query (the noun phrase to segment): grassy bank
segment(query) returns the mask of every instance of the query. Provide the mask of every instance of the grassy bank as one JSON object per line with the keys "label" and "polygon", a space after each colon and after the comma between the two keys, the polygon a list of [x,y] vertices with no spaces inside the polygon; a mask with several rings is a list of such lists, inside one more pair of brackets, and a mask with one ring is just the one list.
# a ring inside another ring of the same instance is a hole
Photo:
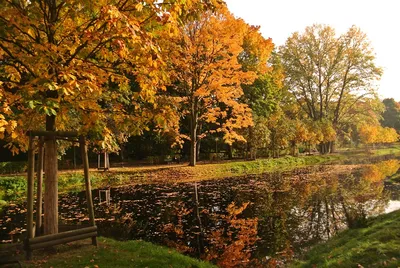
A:
{"label": "grassy bank", "polygon": [[[94,169],[90,169],[90,175],[92,188],[98,188],[131,184],[165,183],[186,182],[214,179],[244,175],[249,174],[257,174],[281,170],[289,170],[297,167],[325,163],[337,160],[344,159],[344,155],[339,154],[333,155],[324,155],[302,156],[296,157],[286,156],[274,159],[260,159],[249,161],[229,161],[203,164],[199,164],[195,167],[191,167],[186,164],[131,167],[117,167],[105,172]],[[23,197],[26,193],[26,176],[21,174],[13,176],[0,176],[0,200],[16,200],[18,196]],[[83,191],[84,187],[83,172],[80,170],[73,171],[59,171],[59,192]]]}
{"label": "grassy bank", "polygon": [[[367,152],[363,151],[348,151],[327,155],[302,155],[297,157],[287,156],[276,158],[260,159],[249,161],[229,161],[210,163],[201,163],[194,167],[189,167],[187,164],[140,167],[123,167],[113,168],[107,172],[100,172],[96,170],[91,170],[91,177],[94,188],[109,186],[115,186],[129,184],[164,183],[188,182],[213,179],[245,175],[250,174],[257,174],[276,171],[282,171],[305,166],[332,163],[336,163],[347,159],[362,158],[369,159],[370,157],[387,155],[392,154],[400,154],[400,145],[389,148],[384,148]],[[83,189],[82,171],[75,172],[67,171],[60,173],[60,181],[59,186],[62,191],[73,191]]]}
{"label": "grassy bank", "polygon": [[68,245],[58,246],[56,255],[53,253],[49,255],[42,251],[34,251],[34,260],[22,263],[24,267],[89,267],[91,268],[102,267],[100,268],[109,267],[171,267],[177,268],[182,267],[195,267],[202,268],[215,267],[212,264],[194,259],[183,255],[172,249],[167,248],[140,241],[130,241],[122,242],[100,237],[98,238],[99,244],[97,248],[92,246],[88,240],[79,242],[75,242]]}
{"label": "grassy bank", "polygon": [[379,216],[368,220],[368,224],[366,228],[350,229],[343,232],[325,243],[316,246],[307,253],[303,261],[295,263],[292,267],[399,267],[400,263],[400,210],[388,214]]}
{"label": "grassy bank", "polygon": [[[356,151],[352,150],[342,151],[336,154],[324,155],[303,155],[296,157],[286,156],[279,158],[259,159],[251,161],[227,161],[203,164],[201,163],[195,167],[189,167],[187,163],[178,165],[167,165],[113,168],[107,172],[96,171],[98,169],[91,169],[90,175],[93,188],[112,187],[129,184],[165,183],[186,182],[214,179],[244,175],[286,170],[313,165],[331,163],[337,163],[345,159],[363,158],[367,159],[371,157],[392,154],[400,154],[400,144],[389,148],[385,148],[374,150],[367,152],[363,150]],[[10,176],[0,176],[0,206],[7,204],[4,200],[15,200],[19,197],[24,197],[26,193],[26,178],[25,174]],[[59,176],[59,192],[83,191],[84,187],[83,173],[81,170],[71,171],[60,171]]]}

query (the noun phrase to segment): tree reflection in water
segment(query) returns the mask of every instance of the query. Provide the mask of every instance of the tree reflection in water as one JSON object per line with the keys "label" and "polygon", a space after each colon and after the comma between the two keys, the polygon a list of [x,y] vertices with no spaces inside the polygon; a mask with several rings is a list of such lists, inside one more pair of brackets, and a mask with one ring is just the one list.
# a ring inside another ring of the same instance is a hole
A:
{"label": "tree reflection in water", "polygon": [[[331,172],[337,167],[327,166],[306,168],[293,171],[193,183],[154,185],[137,185],[111,189],[111,205],[101,204],[96,200],[96,220],[100,234],[122,240],[131,239],[141,239],[171,246],[194,256],[211,259],[225,267],[231,267],[238,263],[228,261],[236,259],[243,264],[253,260],[253,264],[267,261],[271,264],[284,263],[302,251],[319,241],[327,239],[346,227],[354,228],[362,226],[368,216],[383,213],[390,199],[390,192],[385,189],[383,182],[385,178],[394,174],[399,168],[399,160],[390,160],[375,164],[336,173]],[[64,195],[60,201],[60,213],[64,223],[82,224],[87,222],[84,193]],[[0,234],[2,239],[18,226],[22,229],[24,222],[24,213],[17,213],[15,207],[9,209],[0,221]]]}

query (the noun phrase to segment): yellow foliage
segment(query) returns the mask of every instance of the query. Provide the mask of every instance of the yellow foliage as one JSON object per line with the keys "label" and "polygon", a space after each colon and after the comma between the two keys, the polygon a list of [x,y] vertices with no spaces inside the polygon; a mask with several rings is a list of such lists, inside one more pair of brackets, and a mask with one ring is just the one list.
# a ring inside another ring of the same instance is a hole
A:
{"label": "yellow foliage", "polygon": [[[273,46],[271,40],[263,39],[257,28],[247,25],[243,20],[234,18],[224,5],[212,12],[208,11],[204,12],[196,18],[185,23],[179,30],[179,34],[173,35],[166,32],[160,33],[166,41],[162,44],[161,48],[168,53],[169,72],[176,95],[183,96],[180,113],[184,117],[188,117],[192,127],[191,132],[196,134],[196,141],[211,133],[220,132],[224,134],[224,141],[230,144],[235,141],[245,141],[244,137],[236,130],[253,125],[251,110],[246,104],[240,103],[239,99],[244,94],[241,85],[253,83],[259,72],[264,72],[268,70],[266,62],[271,52]],[[257,56],[261,63],[253,65],[248,71],[238,60],[245,47]],[[202,133],[199,127],[203,122],[212,128]]]}
{"label": "yellow foliage", "polygon": [[380,182],[385,179],[385,178],[394,174],[399,170],[400,166],[400,161],[398,160],[387,160],[389,161],[384,161],[377,164],[369,165],[363,170],[363,178],[368,181],[373,182]]}
{"label": "yellow foliage", "polygon": [[397,142],[399,138],[399,136],[395,129],[391,128],[383,127],[379,125],[373,125],[363,124],[358,128],[358,132],[360,137],[361,142],[365,144],[386,143],[390,143]]}
{"label": "yellow foliage", "polygon": [[[2,1],[0,12],[2,30],[0,45],[0,60],[7,59],[7,65],[0,66],[0,137],[19,145],[24,149],[26,144],[24,132],[28,130],[45,128],[45,118],[56,116],[56,129],[73,130],[81,132],[95,131],[106,141],[110,141],[108,131],[116,132],[125,131],[125,135],[138,134],[152,118],[140,109],[135,109],[135,114],[128,114],[125,107],[132,104],[153,103],[157,101],[157,93],[165,88],[169,78],[166,74],[166,61],[167,51],[160,51],[161,43],[166,41],[157,37],[163,33],[173,35],[178,33],[178,24],[206,9],[218,4],[216,0],[207,1],[207,6],[204,1],[196,0],[184,1],[176,0],[168,1],[167,5],[159,1],[150,1],[140,2],[134,0],[122,1],[89,1],[67,0],[51,7],[46,1],[22,1],[26,4],[21,6],[18,1]],[[129,77],[134,77],[140,89],[140,94],[131,94]],[[171,126],[160,121],[160,125]],[[172,121],[177,118],[169,117]],[[116,138],[122,135],[115,134]]]}

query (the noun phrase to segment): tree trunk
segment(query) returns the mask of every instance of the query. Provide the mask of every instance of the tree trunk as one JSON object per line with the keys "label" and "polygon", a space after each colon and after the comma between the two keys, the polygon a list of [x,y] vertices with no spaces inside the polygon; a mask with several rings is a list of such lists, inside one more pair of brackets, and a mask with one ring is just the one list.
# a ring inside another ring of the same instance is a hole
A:
{"label": "tree trunk", "polygon": [[76,148],[73,144],[73,169],[75,170],[77,165],[76,156]]}
{"label": "tree trunk", "polygon": [[190,166],[194,166],[196,165],[197,155],[197,134],[198,120],[197,113],[195,109],[196,104],[194,102],[193,104],[190,121],[190,136],[191,140],[190,147]]}
{"label": "tree trunk", "polygon": [[120,147],[120,161],[123,162],[125,161],[125,152],[126,148],[125,144],[122,144]]}
{"label": "tree trunk", "polygon": [[196,165],[197,155],[197,130],[197,125],[194,118],[192,118],[191,121],[191,131],[190,150],[190,166],[194,166]]}
{"label": "tree trunk", "polygon": [[295,141],[292,141],[291,148],[291,155],[294,157],[298,156],[298,152],[297,145]]}
{"label": "tree trunk", "polygon": [[320,154],[324,154],[323,149],[322,143],[317,146],[317,147]]}
{"label": "tree trunk", "polygon": [[250,126],[249,129],[249,138],[247,142],[247,155],[249,155],[249,159],[251,160],[254,159],[254,147],[253,142],[254,134],[253,127]]}
{"label": "tree trunk", "polygon": [[201,139],[197,141],[196,148],[196,162],[199,161],[200,157],[200,153]]}
{"label": "tree trunk", "polygon": [[[55,137],[49,137],[45,139],[45,182],[44,205],[44,234],[53,234],[58,233],[58,179],[57,174],[58,170],[57,149],[57,145]],[[55,36],[56,27],[53,27],[56,23],[58,19],[57,4],[57,0],[48,0],[44,2],[48,9],[48,16],[45,21],[49,25],[47,33],[48,42],[51,44],[56,45]],[[56,131],[56,115],[46,115],[46,131]],[[58,92],[53,90],[48,90],[46,93],[46,98],[57,99],[58,97]],[[54,77],[58,77],[56,69],[50,68],[48,73],[54,75]]]}
{"label": "tree trunk", "polygon": [[328,143],[320,143],[318,147],[320,154],[328,154],[330,152],[331,146],[330,142],[326,142]]}
{"label": "tree trunk", "polygon": [[[47,137],[45,141],[45,183],[44,206],[44,234],[53,234],[58,233],[58,180],[57,173],[58,169],[57,152],[57,146],[55,137]],[[55,131],[55,116],[46,116],[46,131]]]}
{"label": "tree trunk", "polygon": [[233,149],[231,143],[228,148],[228,154],[229,160],[232,160],[233,158]]}
{"label": "tree trunk", "polygon": [[190,147],[190,164],[188,165],[193,166],[197,165],[196,164],[196,153],[197,151],[196,149],[197,145],[196,147],[196,142],[195,140],[191,140]]}
{"label": "tree trunk", "polygon": [[330,144],[330,153],[336,153],[336,141],[332,141]]}

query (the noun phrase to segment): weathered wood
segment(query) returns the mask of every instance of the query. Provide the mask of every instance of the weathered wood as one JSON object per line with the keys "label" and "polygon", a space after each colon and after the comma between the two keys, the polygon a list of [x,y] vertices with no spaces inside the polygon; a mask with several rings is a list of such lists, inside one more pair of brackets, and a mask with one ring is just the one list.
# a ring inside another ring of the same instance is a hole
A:
{"label": "weathered wood", "polygon": [[82,228],[74,230],[72,230],[56,234],[46,235],[40,237],[36,237],[31,239],[28,239],[28,244],[30,245],[39,244],[55,240],[65,239],[64,238],[77,236],[79,235],[97,232],[97,227],[95,226],[89,226],[91,227]]}
{"label": "weathered wood", "polygon": [[[16,253],[17,249],[16,244],[0,244],[0,266],[11,264],[15,264],[19,266],[19,267],[23,267],[22,266],[19,260],[13,255]],[[14,267],[16,265],[12,266]]]}
{"label": "weathered wood", "polygon": [[[34,201],[33,198],[34,178],[34,163],[35,159],[34,144],[34,137],[30,135],[29,139],[28,156],[28,162],[27,183],[27,233],[28,239],[34,237],[33,228],[33,205]],[[27,255],[27,259],[31,259],[31,254],[28,250]]]}
{"label": "weathered wood", "polygon": [[[33,238],[29,239],[29,238],[25,240],[25,249],[27,253],[27,259],[30,260],[32,256],[32,250],[49,247],[70,242],[88,238],[92,238],[92,245],[93,243],[93,239],[97,237],[97,226],[91,226],[89,227],[83,228],[64,232],[56,234],[52,234]],[[97,239],[94,240],[97,242]],[[98,244],[93,244],[96,245]]]}
{"label": "weathered wood", "polygon": [[34,199],[33,195],[34,189],[34,164],[35,160],[34,143],[34,137],[30,135],[29,139],[28,156],[28,164],[27,185],[27,230],[28,238],[32,238],[34,237],[33,228],[33,209]]}
{"label": "weathered wood", "polygon": [[[80,138],[80,144],[84,169],[84,174],[86,190],[86,195],[88,208],[89,216],[89,221],[91,225],[95,226],[95,222],[94,211],[92,196],[91,185],[89,175],[89,162],[88,158],[87,147],[85,139],[82,135]],[[92,244],[96,246],[97,246],[97,239],[96,237],[92,237]]]}
{"label": "weathered wood", "polygon": [[102,169],[101,168],[101,156],[102,155],[98,154],[98,170]]}
{"label": "weathered wood", "polygon": [[76,148],[74,143],[73,148],[73,169],[75,170],[77,165],[76,158]]}
{"label": "weathered wood", "polygon": [[110,169],[109,155],[108,152],[104,152],[103,155],[104,160],[103,165],[100,164],[102,164],[101,159],[101,155],[99,152],[98,157],[98,167],[97,169],[99,170],[106,171]]}
{"label": "weathered wood", "polygon": [[90,233],[86,233],[79,235],[67,237],[50,241],[40,243],[29,245],[29,250],[33,250],[38,249],[45,248],[53,246],[67,243],[71,242],[88,238],[92,238],[97,236],[97,232],[92,232]]}
{"label": "weathered wood", "polygon": [[101,205],[102,201],[102,193],[106,194],[105,195],[105,201],[103,201],[107,204],[105,205],[110,205],[110,189],[107,189],[103,190],[99,190],[99,202]]}
{"label": "weathered wood", "polygon": [[56,140],[54,136],[52,137],[46,137],[45,142],[45,182],[44,205],[44,234],[53,234],[58,233],[58,170],[57,147]]}
{"label": "weathered wood", "polygon": [[68,131],[29,131],[25,134],[28,136],[31,136],[36,137],[34,136],[43,137],[77,137],[79,136],[78,132]]}
{"label": "weathered wood", "polygon": [[107,170],[111,169],[110,168],[110,162],[109,158],[109,154],[107,151]]}
{"label": "weathered wood", "polygon": [[37,192],[36,213],[36,236],[37,236],[41,234],[42,221],[42,211],[43,193],[42,189],[43,189],[42,185],[43,181],[43,171],[44,149],[44,140],[42,136],[39,141],[38,148],[38,153],[37,174]]}

